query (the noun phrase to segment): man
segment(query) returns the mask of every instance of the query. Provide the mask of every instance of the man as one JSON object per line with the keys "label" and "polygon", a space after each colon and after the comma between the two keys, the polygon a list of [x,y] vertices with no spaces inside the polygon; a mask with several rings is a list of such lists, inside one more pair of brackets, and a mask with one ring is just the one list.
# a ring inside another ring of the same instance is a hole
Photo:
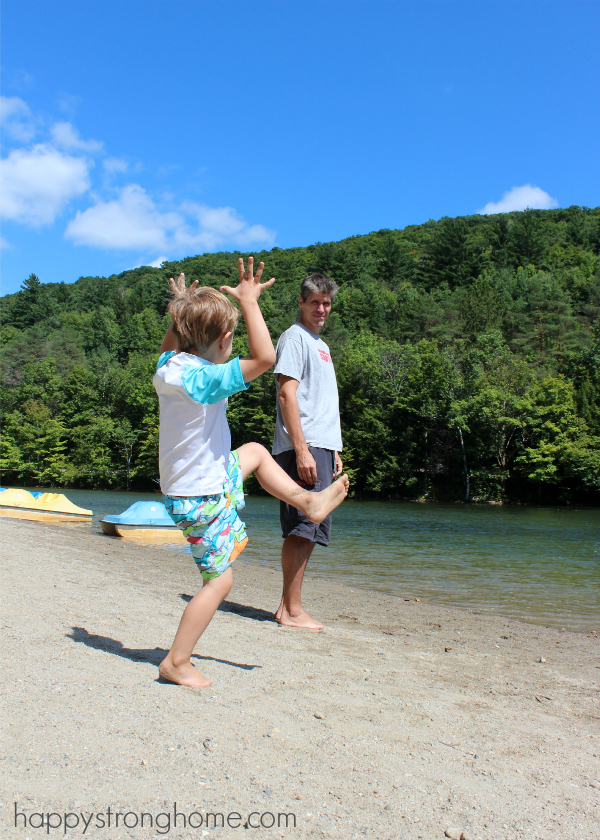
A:
{"label": "man", "polygon": [[[312,274],[302,281],[299,301],[301,313],[299,321],[282,334],[277,345],[274,373],[277,391],[277,420],[272,453],[282,468],[301,486],[312,491],[321,490],[330,485],[333,479],[342,473],[343,465],[338,453],[342,448],[337,382],[328,346],[318,337],[331,311],[332,301],[337,291],[337,284],[323,274]],[[284,541],[282,549],[283,595],[275,617],[281,625],[318,630],[325,629],[302,608],[301,589],[306,567],[315,543],[328,546],[331,527],[331,515],[318,525],[311,523],[298,509],[281,502],[280,515]]]}

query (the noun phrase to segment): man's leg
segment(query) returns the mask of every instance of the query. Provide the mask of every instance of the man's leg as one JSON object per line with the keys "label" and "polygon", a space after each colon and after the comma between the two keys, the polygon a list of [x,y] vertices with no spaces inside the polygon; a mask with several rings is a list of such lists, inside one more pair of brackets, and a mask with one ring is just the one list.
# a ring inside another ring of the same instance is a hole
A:
{"label": "man's leg", "polygon": [[[315,543],[328,544],[331,525],[330,515],[317,526],[308,521],[295,506],[282,503],[280,507],[281,526],[284,539],[282,550],[283,593],[281,601],[275,617],[282,625],[310,629],[324,629],[322,625],[304,610],[301,601],[301,589],[306,568]],[[328,487],[333,480],[332,453],[328,450],[308,447],[317,467],[317,483],[306,488],[311,492]],[[289,476],[298,483],[302,484],[299,478],[295,453],[292,449],[276,456],[278,462]]]}
{"label": "man's leg", "polygon": [[275,616],[277,621],[284,626],[320,630],[325,628],[314,619],[303,609],[301,601],[301,590],[306,567],[313,550],[315,543],[305,538],[293,534],[284,539],[282,550],[283,591],[282,600]]}

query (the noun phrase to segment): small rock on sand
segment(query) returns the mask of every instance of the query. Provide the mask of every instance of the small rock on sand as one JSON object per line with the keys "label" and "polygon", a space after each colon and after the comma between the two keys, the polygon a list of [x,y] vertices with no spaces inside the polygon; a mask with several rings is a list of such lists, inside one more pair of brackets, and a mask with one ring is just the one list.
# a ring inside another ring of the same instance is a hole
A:
{"label": "small rock on sand", "polygon": [[462,835],[462,831],[460,828],[456,828],[448,827],[445,832],[445,836],[451,840],[461,840]]}

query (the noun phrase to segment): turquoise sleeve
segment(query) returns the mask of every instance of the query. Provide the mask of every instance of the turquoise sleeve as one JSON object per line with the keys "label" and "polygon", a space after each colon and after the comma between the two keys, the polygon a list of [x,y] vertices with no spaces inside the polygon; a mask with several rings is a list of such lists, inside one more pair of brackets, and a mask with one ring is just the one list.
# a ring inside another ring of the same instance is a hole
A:
{"label": "turquoise sleeve", "polygon": [[156,370],[158,371],[163,365],[165,365],[172,356],[175,355],[175,351],[169,351],[162,353],[159,357]]}
{"label": "turquoise sleeve", "polygon": [[185,365],[182,377],[182,385],[188,395],[196,402],[210,405],[214,404],[238,392],[246,390],[250,387],[250,383],[245,383],[242,374],[239,356],[223,365],[206,365],[200,366]]}

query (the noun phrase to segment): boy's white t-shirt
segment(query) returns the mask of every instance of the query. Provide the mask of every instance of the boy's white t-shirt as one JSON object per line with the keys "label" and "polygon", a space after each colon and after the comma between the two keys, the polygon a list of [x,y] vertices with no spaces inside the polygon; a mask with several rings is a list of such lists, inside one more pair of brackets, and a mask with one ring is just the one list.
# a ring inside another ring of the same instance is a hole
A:
{"label": "boy's white t-shirt", "polygon": [[160,407],[159,457],[160,483],[163,494],[170,496],[203,496],[221,494],[225,482],[231,446],[231,437],[226,417],[227,397],[251,386],[243,380],[239,357],[219,366],[193,354],[170,351],[160,355],[153,383],[158,395]]}

